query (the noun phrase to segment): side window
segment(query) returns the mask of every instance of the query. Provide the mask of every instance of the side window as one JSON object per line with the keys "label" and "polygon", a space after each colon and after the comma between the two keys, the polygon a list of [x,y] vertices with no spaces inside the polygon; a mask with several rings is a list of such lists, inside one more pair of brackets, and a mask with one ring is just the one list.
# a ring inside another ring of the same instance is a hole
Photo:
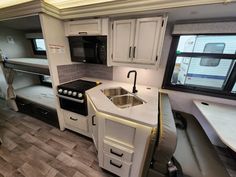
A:
{"label": "side window", "polygon": [[[225,43],[207,43],[204,48],[204,49],[203,53],[215,53],[219,54],[223,53],[225,47]],[[215,67],[219,65],[220,61],[220,59],[208,58],[202,58],[200,62],[200,66],[202,66]]]}
{"label": "side window", "polygon": [[32,39],[32,43],[33,51],[35,55],[46,55],[46,48],[45,44],[44,39],[43,39],[35,38],[37,39]]}

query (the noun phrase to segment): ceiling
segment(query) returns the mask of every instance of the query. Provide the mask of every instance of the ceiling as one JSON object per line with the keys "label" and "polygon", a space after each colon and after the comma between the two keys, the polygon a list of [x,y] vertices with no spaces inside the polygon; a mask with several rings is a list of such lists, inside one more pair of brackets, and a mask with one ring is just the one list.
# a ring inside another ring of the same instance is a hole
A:
{"label": "ceiling", "polygon": [[45,2],[54,6],[58,8],[59,9],[60,9],[75,7],[89,5],[108,2],[118,1],[122,1],[120,0],[44,0]]}
{"label": "ceiling", "polygon": [[11,6],[20,4],[32,1],[34,0],[1,0],[0,3],[0,9],[3,8]]}
{"label": "ceiling", "polygon": [[[83,6],[95,4],[110,2],[117,1],[128,1],[126,0],[43,0],[43,1],[56,7],[59,9],[63,9],[73,7]],[[1,0],[0,3],[0,9],[3,8],[12,6],[28,2],[33,1],[39,1],[37,0]]]}

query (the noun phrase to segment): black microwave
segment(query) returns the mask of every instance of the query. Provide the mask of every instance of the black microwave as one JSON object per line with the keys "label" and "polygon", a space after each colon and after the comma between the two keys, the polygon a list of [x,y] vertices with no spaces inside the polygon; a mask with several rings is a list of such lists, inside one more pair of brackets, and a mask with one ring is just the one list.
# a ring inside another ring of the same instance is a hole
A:
{"label": "black microwave", "polygon": [[71,61],[74,62],[92,63],[95,64],[102,64],[106,65],[107,63],[107,36],[71,36],[67,38],[69,38],[69,42],[71,57]]}

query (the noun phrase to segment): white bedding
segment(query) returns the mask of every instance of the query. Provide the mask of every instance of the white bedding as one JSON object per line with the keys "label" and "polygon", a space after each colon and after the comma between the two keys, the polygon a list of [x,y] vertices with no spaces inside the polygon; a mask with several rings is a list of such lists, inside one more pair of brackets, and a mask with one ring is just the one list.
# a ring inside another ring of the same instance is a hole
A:
{"label": "white bedding", "polygon": [[7,63],[17,64],[29,66],[35,67],[48,68],[48,61],[47,59],[31,58],[14,58],[5,60]]}
{"label": "white bedding", "polygon": [[33,85],[35,86],[30,86],[15,90],[16,95],[19,97],[26,99],[35,103],[37,103],[48,107],[54,109],[56,109],[56,98],[53,92],[53,90],[52,88],[40,85]]}

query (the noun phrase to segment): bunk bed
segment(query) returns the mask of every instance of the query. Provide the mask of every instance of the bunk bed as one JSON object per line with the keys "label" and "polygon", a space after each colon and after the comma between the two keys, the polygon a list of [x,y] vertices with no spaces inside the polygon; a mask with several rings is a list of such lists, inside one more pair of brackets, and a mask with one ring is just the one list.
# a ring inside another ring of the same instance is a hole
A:
{"label": "bunk bed", "polygon": [[5,59],[4,62],[4,67],[6,68],[10,68],[10,69],[22,71],[27,72],[36,73],[34,74],[50,75],[48,64],[48,60],[47,59],[31,58],[15,58],[11,59]]}
{"label": "bunk bed", "polygon": [[[57,115],[56,106],[56,99],[52,88],[48,86],[42,85],[33,85],[25,87],[18,89],[14,89],[12,85],[14,78],[14,71],[18,71],[25,72],[38,75],[50,75],[48,64],[48,59],[30,58],[15,58],[13,59],[4,59],[3,63],[5,70],[6,79],[8,86],[8,94],[8,98],[6,98],[17,105],[15,111],[19,111],[37,118],[48,123],[57,127],[59,127],[58,119]],[[6,73],[12,73],[10,75]]]}

